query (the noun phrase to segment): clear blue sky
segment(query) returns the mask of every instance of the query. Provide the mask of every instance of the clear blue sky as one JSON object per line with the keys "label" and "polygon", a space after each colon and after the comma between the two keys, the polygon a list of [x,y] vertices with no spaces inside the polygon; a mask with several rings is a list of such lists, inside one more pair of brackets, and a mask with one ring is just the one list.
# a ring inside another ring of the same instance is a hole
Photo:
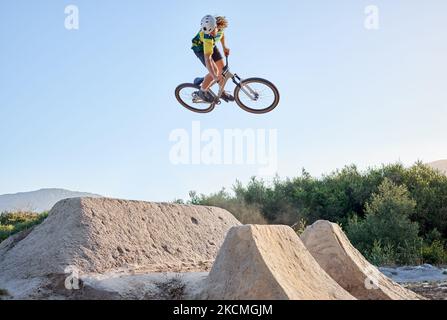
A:
{"label": "clear blue sky", "polygon": [[[0,194],[51,187],[94,192],[113,197],[163,201],[186,196],[189,190],[207,193],[231,185],[237,179],[245,181],[258,170],[250,166],[173,166],[169,160],[169,133],[176,128],[190,129],[192,121],[200,120],[203,128],[262,128],[278,130],[279,176],[294,176],[304,167],[316,176],[353,162],[362,168],[400,160],[408,165],[419,159],[429,161],[447,158],[447,62],[446,21],[447,2],[443,0],[416,1],[410,0],[378,1],[373,0],[305,1],[290,0],[266,1],[191,1],[45,0],[39,1],[9,0],[0,2]],[[205,71],[189,48],[201,17],[207,13],[227,15],[231,25],[227,31],[228,45],[232,49],[231,68],[244,76],[263,76],[275,82],[282,93],[281,105],[275,112],[264,116],[248,115],[234,105],[225,105],[208,115],[197,115],[182,109],[175,101],[173,91],[178,83],[189,81]],[[78,5],[80,12],[80,31],[69,31],[64,28],[64,7],[69,4]],[[370,32],[363,27],[365,6],[375,4],[380,8],[380,30]]]}

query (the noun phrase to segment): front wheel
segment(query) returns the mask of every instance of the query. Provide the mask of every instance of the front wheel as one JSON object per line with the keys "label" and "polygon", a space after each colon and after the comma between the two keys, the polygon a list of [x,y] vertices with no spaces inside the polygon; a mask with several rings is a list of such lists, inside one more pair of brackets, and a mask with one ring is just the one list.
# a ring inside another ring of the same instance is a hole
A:
{"label": "front wheel", "polygon": [[187,109],[194,112],[199,113],[208,113],[212,111],[215,107],[215,103],[211,103],[204,101],[197,96],[197,91],[200,90],[200,86],[192,84],[186,83],[178,86],[175,91],[175,96],[179,103]]}
{"label": "front wheel", "polygon": [[274,84],[262,78],[250,78],[242,81],[236,88],[234,92],[235,101],[245,111],[256,114],[264,114],[270,112],[278,106],[280,99],[280,95],[278,90]]}

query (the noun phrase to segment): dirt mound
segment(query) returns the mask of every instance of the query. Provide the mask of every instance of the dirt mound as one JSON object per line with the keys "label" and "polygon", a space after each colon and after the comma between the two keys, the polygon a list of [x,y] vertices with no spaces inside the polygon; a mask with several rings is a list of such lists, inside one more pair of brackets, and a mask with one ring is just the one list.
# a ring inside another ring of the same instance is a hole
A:
{"label": "dirt mound", "polygon": [[349,292],[358,299],[367,300],[411,300],[420,299],[421,297],[411,291],[404,288],[391,280],[384,275],[364,258],[358,250],[354,248],[344,233],[338,225],[325,221],[318,221],[306,229],[301,238],[305,246],[321,266],[338,284]]}
{"label": "dirt mound", "polygon": [[17,236],[0,243],[0,287],[12,279],[27,279],[57,274],[63,274],[68,266],[76,268],[82,273],[103,273],[113,270],[122,269],[149,272],[165,272],[208,271],[212,264],[228,230],[232,227],[241,224],[228,212],[219,208],[152,203],[99,198],[77,198],[60,201],[56,204],[45,221],[25,236]]}
{"label": "dirt mound", "polygon": [[229,231],[206,282],[204,290],[201,296],[202,299],[246,300],[315,300],[355,299],[326,274],[306,249],[299,238],[293,230],[286,226],[251,226],[236,226]]}

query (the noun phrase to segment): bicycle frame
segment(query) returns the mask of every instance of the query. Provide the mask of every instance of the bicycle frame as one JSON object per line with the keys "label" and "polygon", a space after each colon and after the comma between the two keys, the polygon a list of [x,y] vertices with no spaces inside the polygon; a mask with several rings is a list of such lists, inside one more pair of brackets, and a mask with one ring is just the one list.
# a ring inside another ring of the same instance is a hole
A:
{"label": "bicycle frame", "polygon": [[[214,103],[220,104],[220,99],[225,90],[227,82],[231,79],[236,86],[240,87],[243,92],[251,99],[254,101],[257,101],[259,97],[259,94],[253,90],[250,86],[246,84],[242,85],[241,84],[244,80],[242,79],[236,74],[231,73],[229,69],[228,57],[226,57],[226,65],[223,69],[222,74],[223,78],[223,82],[219,83],[219,90],[217,95],[209,88],[209,92],[214,98]],[[218,82],[214,80],[209,87],[210,88]]]}

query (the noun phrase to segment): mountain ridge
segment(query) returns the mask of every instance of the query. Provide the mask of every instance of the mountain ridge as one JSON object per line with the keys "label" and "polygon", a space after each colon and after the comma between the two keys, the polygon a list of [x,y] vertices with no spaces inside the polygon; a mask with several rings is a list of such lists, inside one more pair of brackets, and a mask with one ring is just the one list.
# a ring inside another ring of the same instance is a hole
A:
{"label": "mountain ridge", "polygon": [[85,192],[75,191],[59,188],[43,188],[38,190],[33,191],[12,193],[0,195],[0,213],[4,212],[27,211],[41,213],[49,210],[58,202],[63,199],[83,197],[91,197],[95,198],[102,197],[101,195]]}
{"label": "mountain ridge", "polygon": [[442,159],[444,160],[440,160],[428,163],[427,165],[434,169],[436,169],[443,173],[447,175],[447,159]]}

